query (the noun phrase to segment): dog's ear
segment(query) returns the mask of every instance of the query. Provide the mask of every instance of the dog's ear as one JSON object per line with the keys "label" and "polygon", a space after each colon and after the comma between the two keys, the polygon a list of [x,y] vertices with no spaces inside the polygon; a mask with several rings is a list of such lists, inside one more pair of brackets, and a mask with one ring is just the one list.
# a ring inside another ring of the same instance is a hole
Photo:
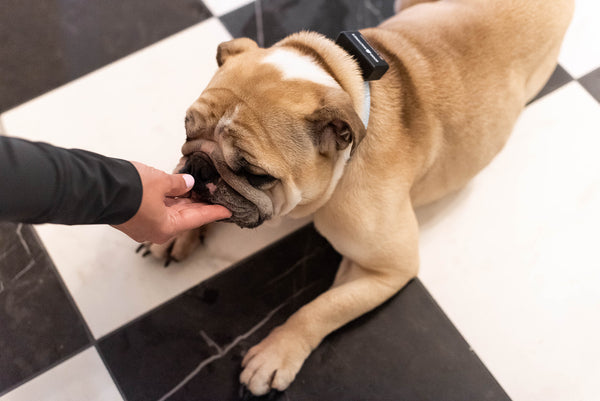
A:
{"label": "dog's ear", "polygon": [[216,59],[219,67],[230,57],[244,52],[250,50],[258,48],[257,43],[251,39],[247,38],[238,38],[222,43],[218,46]]}
{"label": "dog's ear", "polygon": [[331,91],[326,94],[321,101],[321,105],[311,114],[305,117],[311,126],[311,133],[313,141],[321,154],[327,155],[331,155],[338,151],[346,149],[348,146],[352,146],[351,151],[351,155],[355,151],[357,146],[364,137],[366,133],[366,128],[358,115],[355,111],[348,93],[341,91]]}

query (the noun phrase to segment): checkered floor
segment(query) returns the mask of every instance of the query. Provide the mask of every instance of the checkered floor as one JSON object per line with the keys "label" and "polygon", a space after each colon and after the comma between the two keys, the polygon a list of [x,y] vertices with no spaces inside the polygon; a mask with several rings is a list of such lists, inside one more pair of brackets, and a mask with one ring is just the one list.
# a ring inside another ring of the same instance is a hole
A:
{"label": "checkered floor", "polygon": [[[594,0],[576,0],[576,13],[559,58],[559,66],[544,91],[525,109],[505,150],[458,195],[417,211],[422,229],[420,278],[376,314],[332,338],[318,360],[308,360],[305,375],[294,385],[307,388],[321,378],[333,393],[322,392],[297,399],[350,399],[338,394],[359,394],[365,388],[373,398],[356,395],[357,399],[511,399],[517,401],[597,400],[600,396],[600,5]],[[188,381],[186,377],[212,355],[211,342],[237,366],[240,353],[251,344],[241,334],[265,329],[257,326],[265,316],[283,320],[300,301],[252,287],[245,269],[257,268],[266,280],[283,265],[310,279],[312,289],[324,288],[338,256],[306,225],[308,221],[287,221],[250,232],[220,225],[191,259],[168,269],[133,252],[136,245],[114,229],[99,226],[32,226],[0,223],[0,400],[201,400],[239,399],[233,367],[210,366]],[[266,47],[287,34],[305,28],[319,31],[333,38],[341,30],[374,26],[392,13],[392,0],[112,0],[103,2],[4,1],[0,7],[0,133],[136,160],[170,171],[181,146],[183,112],[199,94],[217,68],[214,60],[217,43],[239,36],[251,36]],[[433,353],[426,368],[466,371],[472,379],[461,391],[451,391],[468,376],[446,376],[443,384],[437,378],[410,394],[400,393],[394,380],[418,383],[407,371],[420,367],[377,359],[369,369],[378,374],[355,372],[367,357],[382,348],[388,359],[403,352],[402,343],[376,340],[382,330],[401,338],[408,334],[401,330],[429,311],[440,341],[422,341],[432,334],[415,335],[409,346]],[[354,374],[309,376],[321,366],[350,367]],[[353,353],[362,359],[343,359],[332,351],[336,347],[360,347],[371,352]],[[227,295],[227,288],[237,283],[250,291]],[[379,372],[377,366],[392,366],[397,375]],[[269,302],[252,304],[253,290]],[[306,261],[329,268],[314,272]],[[465,348],[464,361],[450,351]],[[343,388],[360,387],[356,393],[343,393]],[[361,327],[378,327],[367,336]],[[484,382],[488,392],[477,393]]]}

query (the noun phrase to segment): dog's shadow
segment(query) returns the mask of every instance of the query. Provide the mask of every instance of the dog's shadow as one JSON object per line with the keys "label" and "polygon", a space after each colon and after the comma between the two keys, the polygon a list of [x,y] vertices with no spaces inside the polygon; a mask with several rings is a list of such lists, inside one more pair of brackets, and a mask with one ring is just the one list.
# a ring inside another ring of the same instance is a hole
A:
{"label": "dog's shadow", "polygon": [[420,230],[428,230],[434,227],[444,220],[448,216],[452,214],[454,210],[464,203],[469,196],[473,189],[470,183],[466,185],[466,186],[432,203],[415,208],[415,213],[419,224]]}

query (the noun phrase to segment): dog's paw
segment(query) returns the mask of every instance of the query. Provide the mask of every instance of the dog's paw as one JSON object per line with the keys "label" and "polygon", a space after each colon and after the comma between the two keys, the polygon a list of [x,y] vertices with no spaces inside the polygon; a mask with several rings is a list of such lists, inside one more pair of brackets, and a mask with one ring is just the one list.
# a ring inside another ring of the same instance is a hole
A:
{"label": "dog's paw", "polygon": [[310,348],[297,336],[291,335],[280,328],[277,328],[261,342],[249,350],[242,362],[243,371],[240,376],[240,381],[256,396],[264,395],[273,390],[283,391],[291,384],[310,352]]}
{"label": "dog's paw", "polygon": [[163,244],[144,243],[139,246],[136,252],[142,252],[143,257],[150,255],[150,254],[157,259],[165,261],[164,266],[168,267],[172,261],[177,262],[186,259],[203,241],[205,231],[204,227],[184,232]]}

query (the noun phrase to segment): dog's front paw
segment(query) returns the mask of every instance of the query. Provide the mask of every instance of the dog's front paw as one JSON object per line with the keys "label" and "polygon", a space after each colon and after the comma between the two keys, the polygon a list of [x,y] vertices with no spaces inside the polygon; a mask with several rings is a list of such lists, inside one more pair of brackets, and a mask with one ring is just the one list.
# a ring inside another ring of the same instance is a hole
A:
{"label": "dog's front paw", "polygon": [[256,396],[267,394],[271,390],[283,391],[291,384],[303,363],[310,353],[310,347],[299,337],[287,332],[280,327],[276,329],[260,343],[249,350],[242,362],[243,370],[239,380]]}
{"label": "dog's front paw", "polygon": [[146,256],[151,254],[157,259],[165,261],[164,267],[168,267],[172,261],[178,262],[186,259],[203,241],[205,230],[204,227],[184,232],[163,244],[158,244],[146,243],[141,245],[136,252],[144,251],[141,256]]}

